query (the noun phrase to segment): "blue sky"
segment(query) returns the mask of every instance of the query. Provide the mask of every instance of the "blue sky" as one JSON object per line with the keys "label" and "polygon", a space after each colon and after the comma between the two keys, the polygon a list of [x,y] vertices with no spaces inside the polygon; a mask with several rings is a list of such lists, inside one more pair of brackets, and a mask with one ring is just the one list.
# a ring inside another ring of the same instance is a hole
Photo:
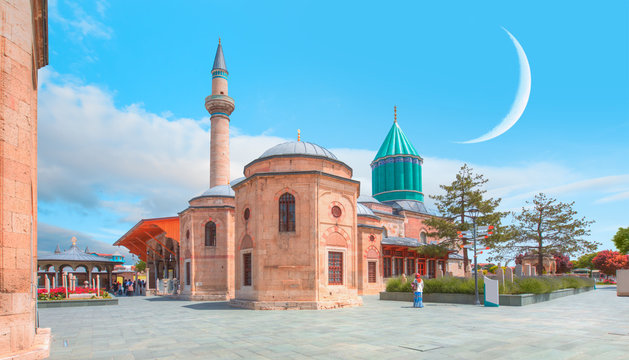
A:
{"label": "blue sky", "polygon": [[[272,145],[295,137],[300,127],[303,139],[329,148],[353,167],[363,192],[370,193],[369,163],[390,128],[396,104],[400,125],[424,158],[424,192],[437,193],[439,184],[450,182],[461,164],[466,162],[489,178],[488,193],[503,198],[503,210],[516,210],[540,190],[562,201],[573,201],[580,214],[596,221],[590,239],[604,243],[601,249],[614,248],[610,240],[619,226],[629,226],[626,210],[629,206],[629,3],[622,1],[529,1],[525,2],[481,1],[404,2],[385,5],[379,2],[230,2],[49,1],[50,65],[40,72],[39,155],[39,251],[50,251],[76,234],[84,243],[104,251],[141,218],[174,215],[185,208],[188,200],[208,187],[208,116],[203,103],[211,88],[210,69],[220,35],[230,76],[230,93],[237,105],[232,117],[232,176],[239,177],[243,166]],[[516,50],[501,26],[510,31],[522,45],[531,67],[532,86],[529,102],[520,120],[509,131],[494,139],[476,144],[456,144],[482,135],[499,123],[511,107],[518,86],[519,66]]]}

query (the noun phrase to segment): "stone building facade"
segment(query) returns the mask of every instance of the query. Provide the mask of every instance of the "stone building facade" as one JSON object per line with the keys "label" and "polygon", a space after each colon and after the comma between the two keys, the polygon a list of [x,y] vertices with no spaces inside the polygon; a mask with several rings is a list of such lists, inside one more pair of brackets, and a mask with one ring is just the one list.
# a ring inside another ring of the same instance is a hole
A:
{"label": "stone building facade", "polygon": [[0,0],[0,184],[1,202],[0,221],[2,225],[0,239],[0,358],[7,356],[36,358],[47,356],[48,352],[47,344],[49,332],[37,328],[35,304],[37,293],[37,133],[37,70],[48,64],[47,23],[47,2],[42,0],[20,1]]}
{"label": "stone building facade", "polygon": [[[435,215],[428,212],[423,202],[421,165],[423,160],[395,121],[372,164],[374,196],[360,196],[360,183],[352,178],[353,170],[328,150],[318,145],[298,140],[273,146],[243,168],[243,177],[229,182],[229,122],[236,103],[228,94],[228,73],[220,40],[212,71],[212,94],[206,98],[205,106],[211,117],[210,189],[189,201],[189,206],[178,214],[179,226],[178,244],[177,272],[180,296],[195,300],[230,300],[232,305],[254,309],[320,309],[360,305],[362,294],[376,294],[385,288],[385,278],[404,274],[411,276],[417,272],[428,277],[463,274],[462,259],[456,252],[437,258],[427,258],[417,249],[440,241],[427,236],[430,230],[423,221]],[[133,252],[150,260],[151,249],[161,250],[158,244],[146,237],[141,241],[143,235],[133,229],[115,243],[126,246]],[[160,219],[145,219],[140,222],[154,222]]]}

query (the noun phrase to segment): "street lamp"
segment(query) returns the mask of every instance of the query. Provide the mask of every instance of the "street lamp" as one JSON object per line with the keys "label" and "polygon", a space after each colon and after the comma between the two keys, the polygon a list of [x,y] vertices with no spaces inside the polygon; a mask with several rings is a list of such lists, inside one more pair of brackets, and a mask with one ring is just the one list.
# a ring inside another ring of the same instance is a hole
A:
{"label": "street lamp", "polygon": [[477,252],[476,241],[477,235],[476,218],[480,215],[480,211],[474,207],[467,211],[469,215],[473,222],[473,238],[474,260],[474,267],[475,271],[474,275],[475,285],[475,304],[480,305],[478,289],[478,277],[477,256]]}

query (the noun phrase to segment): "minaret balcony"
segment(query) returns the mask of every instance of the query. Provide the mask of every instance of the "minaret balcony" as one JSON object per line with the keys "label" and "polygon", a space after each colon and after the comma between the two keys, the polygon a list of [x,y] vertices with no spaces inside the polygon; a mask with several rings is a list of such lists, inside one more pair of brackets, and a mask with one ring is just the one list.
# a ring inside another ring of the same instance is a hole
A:
{"label": "minaret balcony", "polygon": [[205,106],[207,110],[211,115],[217,114],[222,114],[228,116],[232,113],[235,108],[235,104],[234,100],[230,97],[226,95],[222,95],[211,95],[205,98]]}

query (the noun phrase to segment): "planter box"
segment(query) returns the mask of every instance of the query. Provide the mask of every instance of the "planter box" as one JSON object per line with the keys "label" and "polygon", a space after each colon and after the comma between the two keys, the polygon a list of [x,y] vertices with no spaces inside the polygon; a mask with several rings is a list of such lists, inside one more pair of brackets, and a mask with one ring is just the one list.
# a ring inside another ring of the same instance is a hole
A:
{"label": "planter box", "polygon": [[118,298],[112,299],[91,299],[69,300],[52,300],[44,301],[38,300],[37,304],[38,308],[46,308],[69,307],[93,306],[118,305]]}
{"label": "planter box", "polygon": [[[504,306],[523,306],[541,302],[547,301],[566,296],[573,295],[591,290],[595,287],[586,287],[577,289],[563,289],[551,293],[539,294],[499,295],[499,305]],[[433,293],[429,294],[423,293],[423,302],[445,303],[466,304],[475,304],[475,295],[471,294],[443,293]],[[380,292],[380,300],[404,301],[413,302],[413,293],[405,292]],[[480,303],[484,304],[483,294],[479,294]]]}

